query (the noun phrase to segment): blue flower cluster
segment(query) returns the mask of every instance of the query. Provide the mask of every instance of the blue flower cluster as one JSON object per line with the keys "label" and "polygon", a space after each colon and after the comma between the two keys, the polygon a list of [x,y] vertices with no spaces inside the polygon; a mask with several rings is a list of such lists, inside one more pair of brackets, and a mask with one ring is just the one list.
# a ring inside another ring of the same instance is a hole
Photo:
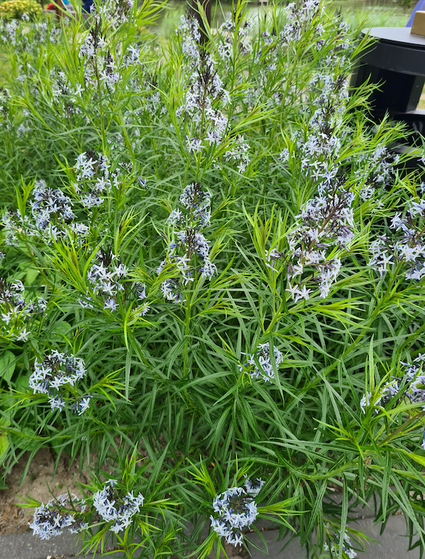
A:
{"label": "blue flower cluster", "polygon": [[28,321],[33,315],[38,313],[42,315],[46,309],[48,302],[39,295],[38,300],[29,302],[25,300],[25,291],[23,283],[19,280],[10,284],[5,278],[0,277],[0,335],[18,341],[27,341],[28,337],[30,333],[27,329]]}
{"label": "blue flower cluster", "polygon": [[[351,542],[349,536],[346,534],[344,534],[344,542],[342,546],[342,552],[346,555],[348,559],[354,559],[357,557],[357,553],[351,547]],[[330,542],[330,546],[325,541],[323,548],[325,552],[331,550],[332,556],[338,556],[339,549],[339,533],[338,536]]]}
{"label": "blue flower cluster", "polygon": [[[71,533],[77,533],[87,528],[88,524],[83,520],[82,515],[86,508],[84,502],[71,494],[72,501],[67,493],[55,499],[51,499],[47,504],[43,504],[35,510],[33,521],[29,526],[33,531],[33,535],[37,535],[43,540],[47,540],[54,536],[60,535],[64,528],[68,527]],[[72,504],[73,508],[78,507],[80,512],[70,512],[64,509],[68,504]]]}
{"label": "blue flower cluster", "polygon": [[425,209],[425,184],[421,184],[420,195],[415,202],[413,199],[407,206],[407,210],[404,215],[397,213],[394,215],[390,224],[390,228],[396,232],[392,235],[382,235],[370,244],[370,252],[371,258],[368,265],[380,272],[381,277],[388,271],[388,266],[397,263],[402,263],[406,265],[407,269],[404,273],[406,279],[419,281],[425,277],[425,231],[424,227]]}
{"label": "blue flower cluster", "polygon": [[82,205],[90,210],[103,204],[105,195],[109,194],[113,184],[116,187],[118,183],[118,177],[116,173],[111,173],[109,159],[103,154],[90,151],[80,154],[77,158],[74,169],[77,182],[73,185],[78,195]]}
{"label": "blue flower cluster", "polygon": [[95,309],[96,306],[102,306],[104,311],[113,312],[118,310],[121,302],[129,299],[133,299],[133,316],[138,317],[145,316],[150,308],[144,301],[147,297],[145,284],[137,281],[131,281],[127,279],[130,271],[126,265],[122,264],[118,255],[114,254],[110,248],[105,247],[99,249],[92,261],[87,273],[87,279],[89,283],[89,287],[83,296],[76,300],[83,309]]}
{"label": "blue flower cluster", "polygon": [[366,413],[366,409],[372,402],[375,408],[382,402],[385,406],[395,395],[399,394],[400,398],[406,398],[411,404],[420,403],[424,403],[422,410],[425,410],[425,374],[423,374],[423,364],[425,361],[425,354],[420,354],[414,359],[413,363],[401,363],[405,368],[405,374],[401,377],[394,377],[391,381],[384,385],[379,394],[375,395],[373,399],[371,393],[367,392],[360,402],[360,406],[363,412]]}
{"label": "blue flower cluster", "polygon": [[[80,358],[53,350],[46,356],[42,362],[35,360],[34,371],[29,379],[29,387],[33,389],[34,393],[42,393],[48,395],[52,410],[56,409],[63,410],[65,406],[65,402],[61,393],[66,385],[74,386],[77,381],[85,377],[86,371],[84,361]],[[89,407],[91,395],[87,394],[74,400],[73,407],[74,411],[80,415]]]}
{"label": "blue flower cluster", "polygon": [[[61,190],[57,189],[48,188],[44,180],[37,180],[34,185],[34,189],[32,193],[33,199],[31,203],[31,211],[35,224],[36,230],[45,230],[51,227],[54,229],[51,223],[51,217],[56,216],[65,222],[71,221],[76,216],[72,210],[72,202],[70,198],[64,194]],[[55,239],[57,235],[52,232],[52,235]]]}
{"label": "blue flower cluster", "polygon": [[[124,290],[124,286],[121,281],[128,273],[128,268],[120,262],[119,258],[109,249],[101,249],[97,253],[95,258],[87,274],[87,278],[90,282],[94,293],[104,300],[104,310],[116,311],[118,307],[117,296],[119,292]],[[87,297],[79,301],[82,306],[86,308],[93,308],[91,297]]]}
{"label": "blue flower cluster", "polygon": [[[403,400],[413,404],[422,404],[422,410],[425,410],[425,375],[423,369],[423,365],[425,362],[425,354],[419,354],[412,363],[401,363],[404,367],[404,374],[399,377],[395,377],[389,382],[385,384],[379,392],[372,395],[369,391],[364,395],[360,402],[360,407],[363,413],[373,404],[374,413],[378,413],[377,409],[387,405],[394,397],[398,395],[395,405],[397,405]],[[425,433],[424,431],[422,446],[425,451]]]}
{"label": "blue flower cluster", "polygon": [[[274,372],[271,360],[269,343],[268,342],[264,344],[259,344],[256,354],[245,354],[248,358],[247,363],[238,366],[240,371],[247,371],[252,378],[260,378],[267,382],[271,382],[274,377]],[[274,360],[277,368],[283,360],[283,354],[274,346]]]}
{"label": "blue flower cluster", "polygon": [[116,480],[110,479],[105,484],[104,488],[93,496],[93,505],[104,521],[109,522],[113,521],[110,530],[116,533],[123,530],[129,526],[134,515],[139,512],[141,506],[143,506],[144,497],[140,492],[136,498],[131,491],[122,498],[118,489],[113,489],[116,484]]}
{"label": "blue flower cluster", "polygon": [[211,526],[216,533],[221,537],[225,537],[226,542],[235,546],[243,543],[243,535],[240,531],[245,527],[249,528],[255,520],[257,516],[257,507],[254,499],[258,494],[265,482],[258,478],[253,484],[248,478],[245,483],[245,489],[242,487],[236,487],[230,488],[216,497],[213,502],[214,513],[218,513],[218,517],[211,516]]}
{"label": "blue flower cluster", "polygon": [[4,214],[2,218],[6,234],[6,244],[17,246],[21,237],[31,237],[43,240],[47,245],[67,237],[70,232],[76,241],[82,242],[89,233],[89,227],[78,220],[76,215],[72,209],[75,203],[71,198],[59,189],[49,188],[43,179],[34,182],[34,188],[31,194],[31,215],[22,216],[20,212]]}
{"label": "blue flower cluster", "polygon": [[[200,231],[204,227],[209,225],[211,213],[210,204],[210,196],[208,192],[204,191],[199,183],[194,183],[186,186],[179,200],[186,210],[174,209],[166,222],[174,228],[175,236],[175,241],[168,244],[168,257],[160,265],[157,270],[158,275],[162,272],[167,264],[172,266],[181,275],[183,286],[195,280],[195,271],[200,271],[205,278],[211,279],[217,271],[216,265],[211,262],[209,254],[210,243]],[[175,302],[182,302],[182,298],[177,277],[164,280],[161,287],[164,297]],[[198,267],[195,266],[195,259],[200,259],[202,264]]]}

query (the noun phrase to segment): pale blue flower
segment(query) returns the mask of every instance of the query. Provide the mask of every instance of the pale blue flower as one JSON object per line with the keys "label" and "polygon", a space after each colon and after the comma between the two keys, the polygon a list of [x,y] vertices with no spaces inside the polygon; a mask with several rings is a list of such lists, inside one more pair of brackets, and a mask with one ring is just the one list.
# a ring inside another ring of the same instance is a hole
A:
{"label": "pale blue flower", "polygon": [[104,488],[93,496],[93,505],[105,522],[113,522],[110,528],[112,532],[118,532],[123,530],[131,524],[133,516],[139,512],[140,508],[143,504],[144,498],[140,492],[136,498],[131,491],[123,497],[120,496],[120,491],[113,486],[117,484],[116,480],[111,479],[106,482]]}
{"label": "pale blue flower", "polygon": [[35,510],[34,514],[33,521],[29,526],[33,531],[33,535],[37,535],[43,540],[47,540],[52,537],[60,535],[64,528],[68,527],[71,533],[77,533],[87,528],[88,524],[81,519],[80,515],[85,511],[85,506],[84,501],[71,494],[72,505],[74,509],[77,507],[79,508],[79,514],[62,510],[70,503],[69,495],[65,494],[50,500],[47,504],[43,504]]}
{"label": "pale blue flower", "polygon": [[218,517],[211,516],[211,527],[220,537],[224,537],[227,543],[238,545],[242,544],[243,538],[241,531],[244,528],[249,528],[256,518],[258,513],[256,504],[253,499],[259,492],[264,482],[258,478],[253,484],[248,478],[245,483],[246,489],[239,487],[232,487],[214,498],[212,506]]}

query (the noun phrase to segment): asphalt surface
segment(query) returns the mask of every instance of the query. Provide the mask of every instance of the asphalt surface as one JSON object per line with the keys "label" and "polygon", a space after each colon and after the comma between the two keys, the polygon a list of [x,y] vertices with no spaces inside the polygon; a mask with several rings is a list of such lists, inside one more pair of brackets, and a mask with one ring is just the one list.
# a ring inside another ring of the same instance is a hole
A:
{"label": "asphalt surface", "polygon": [[[0,559],[83,559],[77,537],[66,532],[62,535],[44,542],[30,532],[21,534],[9,535],[0,537]],[[403,515],[392,516],[388,521],[386,529],[382,536],[379,535],[381,525],[374,525],[372,518],[360,518],[354,523],[350,521],[350,528],[361,531],[378,542],[366,543],[366,553],[358,552],[359,559],[419,559],[419,549],[408,552],[408,538],[405,537],[406,527]],[[261,533],[264,541],[256,534],[250,534],[249,538],[254,545],[250,547],[252,559],[263,559],[268,556],[274,559],[305,559],[306,555],[304,550],[300,547],[298,539],[293,540],[283,549],[285,542],[277,542],[278,533],[276,530],[267,530]],[[86,559],[97,559],[103,557],[120,558],[120,553],[109,555],[86,555]],[[329,558],[329,554],[321,554],[321,559]],[[259,547],[262,551],[255,548]]]}

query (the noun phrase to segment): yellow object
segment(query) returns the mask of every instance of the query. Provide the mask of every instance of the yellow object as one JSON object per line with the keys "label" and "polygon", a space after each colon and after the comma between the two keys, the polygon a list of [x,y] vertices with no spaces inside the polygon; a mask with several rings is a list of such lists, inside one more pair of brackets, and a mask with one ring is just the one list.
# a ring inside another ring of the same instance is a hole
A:
{"label": "yellow object", "polygon": [[410,33],[416,35],[425,36],[425,11],[417,11],[415,14]]}
{"label": "yellow object", "polygon": [[42,7],[34,0],[9,0],[0,4],[0,17],[7,18],[14,18],[21,19],[23,14],[26,14],[30,19],[42,13]]}

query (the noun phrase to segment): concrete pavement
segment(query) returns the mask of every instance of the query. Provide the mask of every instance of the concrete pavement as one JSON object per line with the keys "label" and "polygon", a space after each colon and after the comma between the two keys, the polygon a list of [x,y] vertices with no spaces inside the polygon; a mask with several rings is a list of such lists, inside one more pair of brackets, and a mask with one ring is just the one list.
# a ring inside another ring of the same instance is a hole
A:
{"label": "concrete pavement", "polygon": [[[374,525],[372,518],[359,519],[358,521],[349,523],[349,527],[359,531],[376,540],[378,543],[371,542],[366,544],[366,553],[358,552],[358,559],[419,559],[419,549],[408,552],[408,538],[402,537],[406,532],[405,522],[403,516],[398,515],[390,518],[387,523],[386,529],[382,536],[379,535],[380,529],[380,525]],[[268,556],[274,559],[306,559],[305,551],[300,547],[298,538],[291,541],[287,547],[283,550],[284,542],[277,542],[278,531],[270,531],[262,533],[266,542],[268,555],[266,555],[255,549],[251,550],[251,559],[264,559]],[[265,551],[264,544],[256,533],[250,536],[253,543]],[[324,559],[330,556],[324,552],[320,557]]]}
{"label": "concrete pavement", "polygon": [[[60,536],[47,541],[41,541],[38,537],[34,537],[30,531],[25,533],[0,537],[0,559],[83,559],[80,545],[76,545],[77,538],[67,532]],[[360,518],[355,522],[350,522],[349,527],[364,533],[379,542],[366,544],[366,552],[358,554],[359,559],[419,559],[419,549],[407,552],[408,540],[404,535],[406,530],[404,518],[400,514],[389,518],[384,534],[380,537],[379,533],[380,525],[373,525],[373,518]],[[253,533],[248,536],[254,545],[262,549],[267,555],[251,546],[251,559],[264,559],[268,556],[274,559],[306,559],[305,551],[300,547],[298,538],[291,541],[283,551],[284,542],[277,542],[278,531],[273,529],[262,532],[266,547],[258,535]],[[100,559],[101,555],[87,555],[88,559]],[[119,558],[120,554],[116,553],[107,557]],[[330,557],[326,554],[322,554],[321,559]]]}

